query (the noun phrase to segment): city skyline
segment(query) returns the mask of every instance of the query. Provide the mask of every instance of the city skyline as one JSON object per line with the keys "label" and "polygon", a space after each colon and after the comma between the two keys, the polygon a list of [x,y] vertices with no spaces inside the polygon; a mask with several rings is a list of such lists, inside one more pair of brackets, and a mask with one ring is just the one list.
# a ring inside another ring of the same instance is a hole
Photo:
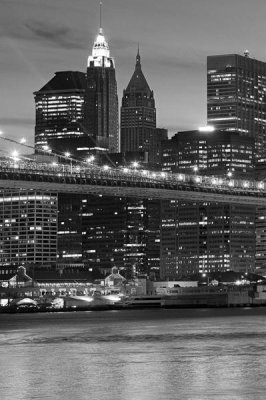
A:
{"label": "city skyline", "polygon": [[[263,35],[261,31],[263,12],[266,8],[262,1],[256,0],[256,7],[245,0],[241,2],[241,10],[236,7],[240,2],[236,0],[223,2],[203,0],[181,0],[178,5],[174,0],[169,0],[162,5],[158,0],[133,1],[110,0],[103,3],[103,27],[110,46],[110,51],[116,62],[119,100],[120,106],[122,94],[134,69],[138,43],[142,60],[143,71],[153,88],[157,107],[158,126],[168,128],[171,134],[179,130],[194,129],[206,122],[206,56],[214,54],[237,53],[242,54],[247,47],[252,57],[264,61],[263,46]],[[81,0],[74,2],[57,0],[56,4],[49,0],[43,5],[41,1],[25,0],[21,1],[9,0],[2,3],[0,45],[3,56],[0,62],[1,87],[4,97],[0,113],[0,128],[7,137],[18,139],[25,137],[33,145],[35,117],[34,110],[33,92],[37,90],[58,71],[71,70],[86,71],[86,62],[99,28],[99,1],[88,2]]]}

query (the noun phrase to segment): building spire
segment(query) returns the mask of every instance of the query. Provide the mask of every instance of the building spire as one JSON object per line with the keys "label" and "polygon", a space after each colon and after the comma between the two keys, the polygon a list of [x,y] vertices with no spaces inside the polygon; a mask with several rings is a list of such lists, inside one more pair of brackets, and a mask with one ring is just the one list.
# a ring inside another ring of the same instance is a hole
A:
{"label": "building spire", "polygon": [[139,49],[139,42],[138,45],[138,49],[136,59],[136,67],[140,67],[141,65],[141,61]]}
{"label": "building spire", "polygon": [[101,1],[99,5],[100,7],[100,22],[99,33],[102,34],[103,34],[102,23],[102,3]]}

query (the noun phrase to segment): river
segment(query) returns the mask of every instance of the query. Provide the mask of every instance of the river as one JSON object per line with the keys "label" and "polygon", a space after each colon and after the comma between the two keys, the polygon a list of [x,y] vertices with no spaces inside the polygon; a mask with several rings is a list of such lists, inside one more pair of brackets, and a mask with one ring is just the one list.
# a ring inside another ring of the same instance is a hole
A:
{"label": "river", "polygon": [[28,314],[0,314],[0,400],[28,400],[35,399],[68,400],[72,399],[83,400],[209,400],[257,400],[266,399],[266,308],[220,309],[172,310],[157,309],[149,310],[132,310]]}

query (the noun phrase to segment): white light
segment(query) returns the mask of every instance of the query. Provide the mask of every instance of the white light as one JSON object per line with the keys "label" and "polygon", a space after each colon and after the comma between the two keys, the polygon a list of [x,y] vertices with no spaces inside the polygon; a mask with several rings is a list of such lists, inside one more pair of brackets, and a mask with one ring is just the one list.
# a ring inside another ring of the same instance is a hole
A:
{"label": "white light", "polygon": [[182,181],[183,179],[184,181],[184,175],[180,174],[178,176],[178,180]]}
{"label": "white light", "polygon": [[135,161],[135,162],[132,163],[133,167],[136,168],[139,166],[139,163]]}
{"label": "white light", "polygon": [[228,184],[231,188],[232,187],[234,186],[234,183],[231,179]]}
{"label": "white light", "polygon": [[147,175],[148,173],[148,171],[146,170],[144,170],[141,172],[143,175]]}
{"label": "white light", "polygon": [[164,177],[167,175],[163,172],[161,172],[161,177],[165,178]]}
{"label": "white light", "polygon": [[55,162],[52,162],[52,165],[56,167],[57,166],[59,165]]}
{"label": "white light", "polygon": [[214,132],[215,130],[216,129],[212,126],[210,125],[206,126],[200,127],[197,129],[201,132]]}
{"label": "white light", "polygon": [[12,157],[17,158],[18,156],[18,152],[16,150],[12,152]]}
{"label": "white light", "polygon": [[104,165],[103,168],[103,169],[107,171],[110,167],[108,165]]}
{"label": "white light", "polygon": [[194,166],[193,169],[194,172],[197,172],[199,168],[196,166]]}
{"label": "white light", "polygon": [[154,177],[156,177],[156,173],[152,173],[152,177],[156,178]]}
{"label": "white light", "polygon": [[264,182],[259,182],[258,185],[259,190],[260,189],[264,189]]}
{"label": "white light", "polygon": [[124,169],[123,167],[123,171],[124,173],[128,173],[129,169],[125,167]]}
{"label": "white light", "polygon": [[232,177],[232,172],[229,171],[227,174],[228,177]]}
{"label": "white light", "polygon": [[246,180],[243,184],[244,187],[247,188],[249,187],[249,182],[247,181]]}
{"label": "white light", "polygon": [[195,179],[196,183],[200,183],[201,181],[201,177],[197,176],[196,177]]}
{"label": "white light", "polygon": [[214,178],[211,180],[212,185],[213,184],[214,185],[218,184],[218,180]]}
{"label": "white light", "polygon": [[22,144],[26,143],[26,139],[25,138],[21,138],[23,139],[20,139],[20,143]]}
{"label": "white light", "polygon": [[71,154],[69,152],[65,152],[65,156],[68,157],[70,157]]}

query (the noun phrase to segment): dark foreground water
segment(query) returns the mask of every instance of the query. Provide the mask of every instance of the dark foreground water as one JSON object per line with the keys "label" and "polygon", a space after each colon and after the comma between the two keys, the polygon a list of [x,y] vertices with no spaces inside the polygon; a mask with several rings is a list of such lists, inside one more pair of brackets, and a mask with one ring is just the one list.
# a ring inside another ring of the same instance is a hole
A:
{"label": "dark foreground water", "polygon": [[115,400],[163,400],[244,399],[257,400],[266,398],[266,308],[259,309],[213,309],[191,310],[142,310],[38,314],[18,314],[14,315],[0,314],[0,400],[58,399]]}

